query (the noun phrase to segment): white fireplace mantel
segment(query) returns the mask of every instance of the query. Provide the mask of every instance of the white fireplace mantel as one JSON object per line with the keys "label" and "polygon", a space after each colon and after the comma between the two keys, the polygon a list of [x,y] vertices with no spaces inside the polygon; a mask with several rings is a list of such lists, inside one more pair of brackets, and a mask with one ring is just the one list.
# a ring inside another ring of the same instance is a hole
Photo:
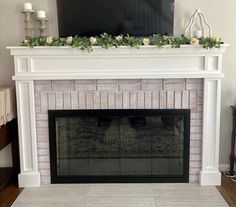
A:
{"label": "white fireplace mantel", "polygon": [[91,79],[145,79],[168,78],[200,78],[204,79],[203,133],[202,160],[202,164],[199,181],[201,185],[221,185],[221,175],[219,171],[219,140],[220,116],[221,80],[224,76],[222,72],[222,55],[225,51],[227,45],[221,45],[221,49],[203,49],[202,46],[194,46],[184,45],[179,48],[175,49],[168,46],[159,49],[154,46],[144,46],[138,49],[128,47],[112,48],[107,50],[99,47],[94,47],[94,51],[90,53],[75,48],[65,47],[37,47],[33,48],[21,47],[8,47],[14,57],[15,71],[13,78],[16,82],[19,134],[20,155],[21,171],[19,175],[19,185],[23,187],[36,186],[40,186],[40,174],[38,170],[35,112],[34,85],[33,80],[58,80]]}

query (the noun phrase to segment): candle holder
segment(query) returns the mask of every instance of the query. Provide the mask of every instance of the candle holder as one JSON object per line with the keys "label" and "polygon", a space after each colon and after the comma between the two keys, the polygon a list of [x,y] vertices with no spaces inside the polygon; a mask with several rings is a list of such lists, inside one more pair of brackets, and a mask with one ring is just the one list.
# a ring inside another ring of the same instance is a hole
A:
{"label": "candle holder", "polygon": [[25,16],[25,28],[26,34],[25,38],[27,39],[31,39],[33,36],[33,25],[32,14],[35,12],[32,10],[23,10],[22,12]]}
{"label": "candle holder", "polygon": [[45,18],[38,18],[37,20],[39,23],[39,29],[40,35],[38,35],[42,38],[46,38],[47,37],[46,32],[46,22],[49,20]]}

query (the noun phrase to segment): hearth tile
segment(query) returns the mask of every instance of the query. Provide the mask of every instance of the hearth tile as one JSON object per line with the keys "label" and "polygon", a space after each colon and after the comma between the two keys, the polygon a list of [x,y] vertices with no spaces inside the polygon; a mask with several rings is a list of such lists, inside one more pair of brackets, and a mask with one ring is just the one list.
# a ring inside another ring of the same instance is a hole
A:
{"label": "hearth tile", "polygon": [[187,185],[182,184],[178,185],[178,184],[174,185],[172,184],[168,185],[168,184],[163,185],[159,184],[161,185],[153,185],[153,189],[154,193],[158,193],[156,200],[157,206],[174,207],[178,206],[181,207],[188,207],[192,206],[199,207],[199,206],[204,207],[216,206],[222,207],[226,207],[227,205],[226,203],[215,187],[209,186],[202,186],[195,184],[185,184]]}
{"label": "hearth tile", "polygon": [[52,207],[65,206],[76,206],[81,207],[84,205],[85,201],[85,196],[87,192],[88,186],[89,185],[49,185],[43,186],[43,185],[39,188],[25,188],[16,201],[13,205],[13,207],[22,207],[20,206],[29,207],[43,207],[48,206]]}
{"label": "hearth tile", "polygon": [[152,185],[148,184],[89,184],[88,192],[88,196],[118,196],[125,196],[123,197],[130,196],[128,197],[135,196],[152,196],[153,194],[152,189]]}
{"label": "hearth tile", "polygon": [[148,197],[143,196],[135,197],[110,197],[112,196],[107,197],[101,196],[103,197],[98,196],[100,197],[89,197],[87,198],[85,203],[85,207],[156,207],[156,205],[154,197]]}

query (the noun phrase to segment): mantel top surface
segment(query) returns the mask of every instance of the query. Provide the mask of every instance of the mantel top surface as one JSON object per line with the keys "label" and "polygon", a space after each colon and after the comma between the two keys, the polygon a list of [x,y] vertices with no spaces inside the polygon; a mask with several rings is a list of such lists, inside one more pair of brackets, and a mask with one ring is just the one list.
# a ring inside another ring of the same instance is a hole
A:
{"label": "mantel top surface", "polygon": [[219,48],[206,49],[202,47],[202,45],[193,46],[191,45],[183,45],[182,44],[180,48],[173,48],[170,46],[163,46],[162,48],[158,48],[155,46],[142,46],[138,49],[136,48],[132,48],[128,46],[122,46],[117,48],[113,48],[105,49],[99,46],[94,46],[92,52],[89,52],[85,50],[84,51],[80,49],[67,46],[56,47],[50,46],[46,47],[44,46],[40,46],[32,48],[20,46],[10,46],[6,48],[11,50],[11,55],[47,55],[47,54],[51,55],[55,55],[59,54],[66,55],[72,54],[77,55],[75,54],[86,55],[98,55],[96,54],[107,55],[119,54],[123,55],[127,54],[131,55],[150,54],[187,54],[191,53],[196,54],[217,54],[224,53],[225,49],[228,45],[229,44],[224,44],[218,49]]}

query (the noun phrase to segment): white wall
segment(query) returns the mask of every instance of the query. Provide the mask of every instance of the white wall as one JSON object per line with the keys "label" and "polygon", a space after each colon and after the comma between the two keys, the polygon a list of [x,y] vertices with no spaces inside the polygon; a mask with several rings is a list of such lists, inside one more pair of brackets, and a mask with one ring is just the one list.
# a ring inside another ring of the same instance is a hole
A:
{"label": "white wall", "polygon": [[[228,163],[228,159],[230,147],[230,135],[232,126],[231,121],[231,111],[229,106],[236,103],[236,81],[234,80],[236,76],[236,59],[233,54],[236,54],[236,5],[235,0],[228,0],[224,1],[220,0],[175,0],[175,24],[174,31],[175,35],[180,35],[183,31],[185,26],[188,22],[190,16],[193,12],[195,8],[199,8],[206,13],[209,21],[213,29],[213,35],[220,35],[230,46],[227,50],[227,54],[224,55],[223,69],[225,74],[225,79],[223,80],[222,91],[222,107],[221,136],[220,159],[220,163],[224,164]],[[19,43],[24,37],[24,27],[23,16],[21,13],[22,4],[27,0],[0,0],[0,16],[1,14],[0,23],[0,85],[13,84],[11,77],[13,73],[13,61],[5,47],[8,45],[19,45]],[[35,10],[41,9],[46,10],[49,21],[48,26],[48,33],[51,35],[58,36],[57,25],[56,0],[32,0],[26,2],[32,2]],[[35,22],[35,27],[39,25]],[[34,31],[38,32],[37,27]]]}

